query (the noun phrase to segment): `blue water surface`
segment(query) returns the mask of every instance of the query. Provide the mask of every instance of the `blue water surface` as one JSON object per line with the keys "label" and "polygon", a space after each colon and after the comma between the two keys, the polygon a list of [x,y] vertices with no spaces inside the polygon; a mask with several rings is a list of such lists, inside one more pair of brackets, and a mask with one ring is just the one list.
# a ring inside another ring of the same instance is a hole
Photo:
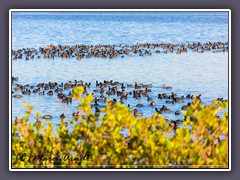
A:
{"label": "blue water surface", "polygon": [[[13,12],[12,17],[12,49],[32,47],[37,48],[52,44],[56,45],[60,44],[65,45],[85,44],[90,45],[105,44],[109,45],[118,44],[155,43],[188,43],[199,42],[203,43],[210,42],[228,42],[228,13],[224,12],[60,12]],[[81,80],[94,84],[92,88],[95,89],[95,81],[111,80],[134,84],[134,82],[153,84],[151,96],[157,103],[157,108],[161,107],[165,101],[157,99],[157,94],[165,92],[169,94],[173,91],[178,95],[197,94],[202,94],[202,99],[204,103],[210,104],[212,100],[221,97],[228,99],[228,53],[197,53],[189,52],[181,55],[175,54],[154,54],[150,56],[139,57],[139,56],[110,59],[91,58],[78,61],[74,58],[67,59],[55,58],[54,60],[44,59],[36,59],[27,61],[23,60],[12,61],[12,75],[19,77],[18,83],[36,85],[41,82],[66,82],[70,80]],[[41,96],[32,94],[31,96],[26,95],[21,99],[12,99],[12,117],[16,116],[20,117],[24,115],[24,107],[22,103],[23,100],[34,106],[34,113],[39,111],[43,114],[51,114],[53,117],[53,122],[57,124],[60,122],[59,116],[63,113],[70,117],[72,112],[77,110],[77,104],[67,105],[60,102],[56,96]],[[155,112],[154,107],[150,107],[145,97],[140,100],[130,99],[124,102],[126,105],[130,103],[132,108],[138,103],[142,103],[146,106],[138,109],[146,116],[150,116]],[[167,105],[174,112],[181,109],[183,104]],[[176,117],[173,113],[163,115],[171,119],[182,119],[182,115]],[[161,88],[162,84],[172,85],[173,89],[170,92]],[[34,121],[34,115],[31,121]]]}

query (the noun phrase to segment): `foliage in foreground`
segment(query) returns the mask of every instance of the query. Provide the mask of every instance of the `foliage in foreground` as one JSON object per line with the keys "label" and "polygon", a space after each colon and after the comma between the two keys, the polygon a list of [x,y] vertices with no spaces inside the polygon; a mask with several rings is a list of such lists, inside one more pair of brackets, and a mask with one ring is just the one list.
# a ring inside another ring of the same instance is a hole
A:
{"label": "foliage in foreground", "polygon": [[[90,104],[94,98],[91,94],[82,98],[83,88],[78,86],[74,91],[73,97],[79,101],[79,111],[82,113],[77,118],[70,120],[67,128],[65,119],[61,120],[61,124],[54,130],[51,122],[41,121],[43,122],[29,123],[27,121],[33,107],[25,105],[27,109],[26,114],[20,122],[12,123],[12,167],[15,168],[228,168],[228,113],[225,111],[221,117],[217,116],[218,112],[228,107],[228,102],[224,101],[214,100],[210,106],[201,104],[199,100],[195,100],[188,111],[184,111],[185,119],[182,126],[178,127],[175,132],[169,133],[172,129],[163,117],[156,113],[150,118],[135,118],[129,108],[118,103],[114,104],[110,101],[106,104],[106,107],[101,109],[101,115],[92,112]],[[122,136],[122,131],[125,131],[126,137]],[[39,112],[36,116],[40,117]]]}

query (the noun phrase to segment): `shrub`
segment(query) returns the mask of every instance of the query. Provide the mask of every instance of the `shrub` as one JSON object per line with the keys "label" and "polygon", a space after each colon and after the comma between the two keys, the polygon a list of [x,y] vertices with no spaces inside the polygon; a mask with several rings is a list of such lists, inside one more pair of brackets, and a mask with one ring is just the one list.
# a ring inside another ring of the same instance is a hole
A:
{"label": "shrub", "polygon": [[[26,115],[18,122],[12,123],[12,167],[15,168],[228,168],[228,114],[226,110],[228,103],[227,101],[214,100],[211,105],[204,105],[198,99],[193,102],[188,110],[183,112],[185,119],[182,125],[178,127],[175,131],[161,115],[156,113],[150,118],[137,118],[133,116],[133,111],[119,103],[107,102],[106,107],[102,108],[100,113],[92,113],[90,104],[93,100],[93,96],[90,94],[82,98],[83,87],[75,87],[73,96],[79,103],[79,110],[81,115],[74,119],[68,121],[68,127],[66,127],[66,119],[61,120],[60,126],[53,128],[52,122],[43,121],[34,123],[28,123],[27,119],[31,113],[32,106],[26,105]],[[225,111],[220,115],[216,115],[220,111]],[[36,115],[40,118],[40,112]],[[122,135],[124,130],[126,136]]]}

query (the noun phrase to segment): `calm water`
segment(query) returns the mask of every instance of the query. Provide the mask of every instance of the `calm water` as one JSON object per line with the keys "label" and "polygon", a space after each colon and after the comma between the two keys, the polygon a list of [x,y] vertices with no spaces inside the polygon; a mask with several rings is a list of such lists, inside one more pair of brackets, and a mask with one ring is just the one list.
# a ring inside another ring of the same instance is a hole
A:
{"label": "calm water", "polygon": [[[59,45],[94,44],[134,44],[143,42],[156,43],[186,43],[199,42],[203,43],[211,41],[222,42],[228,42],[228,13],[207,13],[193,12],[184,13],[180,12],[176,13],[171,12],[165,13],[136,13],[124,12],[101,13],[93,12],[91,13],[13,13],[12,20],[12,49],[32,47],[44,47],[49,44]],[[145,83],[152,83],[153,85],[151,96],[157,104],[157,108],[161,107],[165,101],[157,99],[157,94],[165,92],[169,94],[173,91],[178,95],[197,94],[202,94],[203,101],[208,104],[214,99],[219,97],[228,98],[228,53],[205,53],[201,54],[188,52],[187,54],[154,54],[150,56],[107,59],[92,58],[79,61],[75,59],[57,59],[52,60],[44,59],[36,59],[27,61],[23,60],[12,61],[12,75],[19,77],[18,83],[25,84],[37,85],[38,83],[51,81],[62,82],[72,81],[76,79],[94,83],[96,81],[111,80],[134,84],[134,82]],[[59,124],[59,117],[63,112],[67,115],[71,115],[73,111],[77,111],[77,104],[68,105],[60,102],[56,96],[42,96],[31,94],[30,96],[26,95],[21,99],[12,99],[12,117],[24,115],[24,108],[22,105],[23,98],[29,104],[34,105],[34,112],[40,111],[43,114],[50,114],[54,117],[53,122]],[[138,103],[142,103],[146,106],[138,109],[147,116],[155,112],[154,107],[150,107],[145,97],[140,100],[130,99],[124,102],[126,105],[130,103],[132,107]],[[181,109],[182,104],[175,104],[173,105],[166,105],[174,112]],[[160,88],[163,83],[173,86],[173,89],[169,91]],[[163,116],[173,119],[181,119],[183,116],[176,116],[172,113]]]}

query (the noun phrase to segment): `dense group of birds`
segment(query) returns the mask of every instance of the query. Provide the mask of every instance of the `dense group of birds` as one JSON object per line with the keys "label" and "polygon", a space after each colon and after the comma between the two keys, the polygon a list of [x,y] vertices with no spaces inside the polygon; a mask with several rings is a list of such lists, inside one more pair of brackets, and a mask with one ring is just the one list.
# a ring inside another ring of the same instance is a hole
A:
{"label": "dense group of birds", "polygon": [[[110,103],[114,104],[120,102],[127,105],[130,111],[132,112],[134,116],[139,117],[143,116],[143,112],[141,112],[141,107],[147,106],[150,108],[154,108],[156,112],[160,114],[169,113],[174,113],[176,117],[181,114],[181,110],[187,110],[190,106],[189,100],[197,99],[201,100],[201,94],[196,96],[189,94],[185,96],[180,96],[178,97],[176,93],[172,92],[172,87],[164,84],[160,87],[170,93],[159,93],[157,97],[158,99],[163,101],[165,103],[160,107],[152,97],[152,93],[151,95],[153,85],[140,83],[135,82],[134,84],[126,84],[116,81],[111,80],[109,81],[104,80],[103,82],[96,81],[94,84],[90,83],[84,82],[80,80],[69,81],[65,83],[50,82],[46,83],[39,83],[35,85],[26,84],[22,85],[18,83],[18,77],[12,77],[12,98],[22,98],[27,95],[35,94],[41,96],[56,96],[62,103],[66,103],[70,105],[72,102],[73,88],[77,86],[83,86],[84,88],[83,97],[91,93],[94,97],[93,101],[91,104],[91,106],[96,113],[100,113],[101,109],[106,103]],[[144,99],[147,103],[127,104],[126,102],[128,98],[132,98],[138,100]],[[181,109],[174,112],[168,107],[168,104],[175,104],[178,103],[182,103]],[[166,119],[172,125],[177,128],[177,124],[182,123],[182,120],[171,120]],[[44,119],[52,119],[52,115],[48,114],[41,117]],[[73,112],[71,116],[76,117],[80,115],[80,112]],[[63,112],[59,117],[63,120],[66,116]],[[111,101],[107,100],[111,97],[115,97]],[[17,122],[18,118],[15,119]]]}
{"label": "dense group of birds", "polygon": [[199,43],[178,44],[168,43],[139,43],[132,45],[125,44],[105,45],[76,45],[72,46],[66,45],[54,45],[50,44],[45,47],[39,47],[38,49],[34,48],[25,48],[14,50],[12,50],[12,60],[17,60],[21,59],[30,60],[35,58],[39,59],[43,58],[50,59],[54,59],[55,57],[64,58],[76,58],[77,60],[81,60],[84,58],[89,58],[93,57],[102,58],[107,58],[112,59],[118,57],[124,58],[126,56],[133,56],[140,55],[138,56],[151,55],[154,53],[163,54],[171,53],[180,54],[190,52],[202,53],[207,52],[217,53],[222,52],[228,52],[228,42],[211,42],[203,43],[197,42]]}
{"label": "dense group of birds", "polygon": [[[117,102],[125,104],[127,99],[131,98],[139,100],[145,98],[147,102],[146,103],[128,104],[127,105],[132,112],[134,116],[139,117],[143,116],[143,112],[138,109],[140,109],[148,104],[149,107],[154,107],[155,111],[160,114],[167,113],[173,113],[177,116],[181,115],[181,110],[187,110],[190,106],[189,100],[197,99],[201,100],[201,94],[197,96],[189,94],[184,96],[178,97],[177,94],[171,91],[172,87],[164,84],[160,87],[171,92],[167,93],[159,93],[157,98],[166,102],[160,108],[151,95],[153,84],[134,83],[136,84],[126,84],[116,81],[111,80],[109,81],[104,80],[103,82],[98,81],[94,84],[89,83],[79,80],[69,81],[65,83],[50,82],[44,83],[39,83],[36,85],[27,84],[23,85],[18,83],[18,77],[12,77],[12,98],[22,98],[26,95],[36,94],[42,96],[52,96],[56,95],[59,100],[63,103],[71,104],[72,100],[73,88],[77,86],[84,86],[83,96],[92,93],[94,97],[91,107],[95,109],[95,113],[101,113],[100,105],[108,102],[109,97],[114,96],[114,99],[109,102],[113,104]],[[167,43],[138,43],[134,45],[123,44],[113,45],[76,45],[72,46],[66,45],[47,45],[46,47],[32,48],[25,48],[14,50],[12,50],[12,60],[21,60],[19,59],[31,60],[35,58],[40,59],[54,59],[55,57],[62,58],[75,58],[78,60],[85,58],[97,57],[98,58],[107,58],[112,59],[118,57],[123,58],[126,56],[137,56],[152,55],[153,53],[162,54],[172,53],[179,54],[190,52],[200,53],[209,52],[215,53],[228,52],[228,42],[208,42],[203,44],[198,42],[198,43],[179,44]],[[174,112],[168,107],[168,104],[175,104],[178,103],[183,103],[180,109]],[[175,130],[177,126],[183,120],[170,120],[166,119]],[[44,119],[52,119],[52,115],[45,115],[41,117]],[[71,116],[76,117],[80,115],[79,112],[73,112]],[[60,115],[61,120],[66,117],[64,113]],[[16,117],[15,122],[21,121],[22,120]],[[36,122],[40,122],[38,118]],[[219,100],[223,100],[221,97]]]}

